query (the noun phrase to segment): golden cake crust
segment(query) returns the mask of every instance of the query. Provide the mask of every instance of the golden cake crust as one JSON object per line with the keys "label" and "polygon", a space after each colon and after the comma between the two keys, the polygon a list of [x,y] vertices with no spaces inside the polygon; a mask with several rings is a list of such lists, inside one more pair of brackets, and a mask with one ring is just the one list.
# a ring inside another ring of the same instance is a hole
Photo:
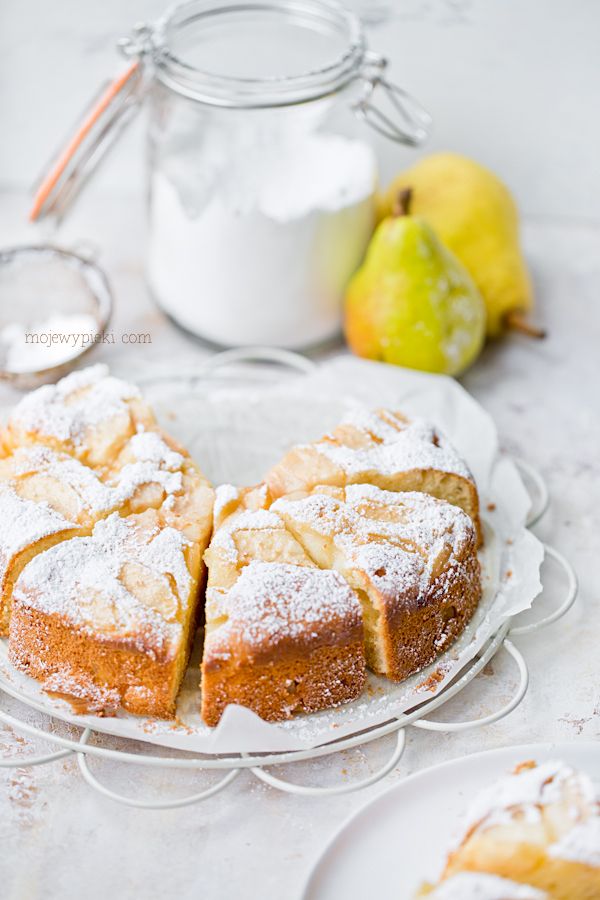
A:
{"label": "golden cake crust", "polygon": [[340,705],[360,695],[365,681],[362,638],[343,647],[324,646],[308,652],[299,658],[295,654],[293,659],[278,656],[277,663],[252,664],[251,670],[242,670],[236,663],[225,664],[216,671],[210,660],[203,668],[203,691],[209,698],[202,706],[203,719],[209,726],[217,726],[227,705],[237,704],[251,709],[266,721],[280,721],[299,713],[310,713]]}
{"label": "golden cake crust", "polygon": [[140,640],[108,639],[79,630],[61,616],[46,613],[22,602],[17,602],[11,623],[10,661],[22,672],[40,681],[47,694],[68,701],[78,714],[112,715],[122,708],[134,714],[169,718],[175,714],[178,680],[178,663],[176,658],[164,653],[157,655],[152,648],[140,649]]}

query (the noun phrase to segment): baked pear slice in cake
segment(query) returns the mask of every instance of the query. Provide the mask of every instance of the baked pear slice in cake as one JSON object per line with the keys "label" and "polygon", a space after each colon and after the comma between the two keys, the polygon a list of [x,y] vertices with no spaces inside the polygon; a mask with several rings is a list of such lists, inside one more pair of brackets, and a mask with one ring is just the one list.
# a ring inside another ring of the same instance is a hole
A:
{"label": "baked pear slice in cake", "polygon": [[206,598],[206,630],[202,668],[202,717],[211,726],[217,725],[228,703],[246,706],[267,721],[283,720],[299,712],[310,712],[332,707],[357,697],[365,685],[365,663],[360,602],[339,573],[319,570],[277,515],[265,508],[270,501],[264,488],[239,493],[227,486],[217,489],[215,523],[219,523],[205,557],[208,568],[208,584]]}
{"label": "baked pear slice in cake", "polygon": [[383,409],[372,411],[360,409],[352,412],[329,434],[317,441],[292,448],[268,474],[265,480],[274,499],[298,491],[309,491],[319,485],[342,487],[358,483],[368,483],[389,491],[419,491],[457,506],[471,517],[481,542],[478,493],[473,477],[466,464],[439,429],[424,420],[407,418],[401,413]]}
{"label": "baked pear slice in cake", "polygon": [[279,499],[272,507],[318,566],[337,570],[358,594],[362,604],[367,662],[372,671],[399,682],[429,664],[461,634],[477,607],[481,594],[480,572],[475,528],[470,517],[457,507],[424,494],[413,492],[397,493],[362,484],[343,488],[317,487],[311,493]]}
{"label": "baked pear slice in cake", "polygon": [[90,536],[67,539],[32,559],[18,577],[13,594],[8,656],[15,667],[42,682],[45,691],[69,700],[78,711],[109,715],[121,708],[135,714],[169,717],[175,714],[176,699],[189,655],[194,630],[202,568],[201,547],[189,541],[181,531],[163,523],[160,511],[150,509],[140,514],[121,518],[116,512],[96,524]]}
{"label": "baked pear slice in cake", "polygon": [[442,882],[460,872],[469,871],[486,872],[529,885],[547,893],[552,900],[593,900],[600,897],[600,797],[589,777],[556,760],[538,764],[531,762],[522,763],[516,770],[481,792],[467,812],[463,837],[449,855]]}

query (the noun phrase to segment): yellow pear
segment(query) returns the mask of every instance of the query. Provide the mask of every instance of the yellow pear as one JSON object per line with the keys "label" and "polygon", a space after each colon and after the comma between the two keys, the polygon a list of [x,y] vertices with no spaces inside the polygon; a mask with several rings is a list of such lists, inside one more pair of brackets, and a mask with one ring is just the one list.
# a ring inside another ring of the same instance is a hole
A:
{"label": "yellow pear", "polygon": [[519,224],[516,206],[507,187],[488,169],[461,155],[445,152],[427,156],[395,178],[384,196],[380,198],[380,216],[389,216],[400,190],[411,189],[411,213],[427,221],[441,240],[467,268],[487,305],[487,335],[495,338],[511,327],[541,338],[543,333],[528,323],[525,316],[533,307],[532,284],[519,243]]}
{"label": "yellow pear", "polygon": [[411,368],[452,375],[461,373],[476,359],[484,343],[486,314],[484,303],[472,279],[462,264],[439,240],[429,225],[422,219],[410,215],[410,191],[405,191],[398,198],[394,213],[379,224],[369,245],[364,262],[351,280],[346,293],[345,332],[349,346],[357,355]]}

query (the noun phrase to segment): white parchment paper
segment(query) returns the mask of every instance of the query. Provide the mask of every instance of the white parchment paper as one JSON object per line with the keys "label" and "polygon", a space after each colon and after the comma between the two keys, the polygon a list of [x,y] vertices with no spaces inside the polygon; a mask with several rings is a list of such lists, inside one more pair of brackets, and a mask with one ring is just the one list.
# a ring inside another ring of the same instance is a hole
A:
{"label": "white parchment paper", "polygon": [[397,686],[371,674],[363,697],[336,709],[296,717],[286,723],[268,724],[247,709],[231,705],[215,730],[204,725],[199,716],[199,639],[181,692],[176,721],[166,722],[123,714],[113,718],[74,715],[67,703],[49,698],[33,680],[12,669],[7,660],[5,642],[0,642],[0,682],[25,702],[65,720],[103,732],[183,750],[206,753],[266,752],[307,749],[383,722],[433,697],[447,685],[509,618],[530,607],[541,588],[539,572],[543,556],[543,545],[524,527],[530,501],[514,463],[499,455],[496,429],[489,415],[452,379],[349,358],[340,358],[319,366],[314,373],[259,386],[221,377],[196,380],[172,379],[150,384],[145,390],[166,429],[189,448],[213,483],[255,484],[290,445],[318,437],[335,426],[345,411],[352,406],[388,406],[433,420],[449,436],[474,473],[480,493],[486,543],[481,553],[483,597],[475,616],[459,640],[435,662]]}

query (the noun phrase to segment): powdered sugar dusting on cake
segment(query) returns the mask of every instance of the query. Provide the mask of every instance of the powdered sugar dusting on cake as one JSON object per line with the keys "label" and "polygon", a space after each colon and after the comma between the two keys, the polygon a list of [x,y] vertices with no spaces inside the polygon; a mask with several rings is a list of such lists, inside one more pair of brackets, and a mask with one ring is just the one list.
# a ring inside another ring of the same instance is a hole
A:
{"label": "powdered sugar dusting on cake", "polygon": [[124,464],[114,480],[117,500],[121,502],[130,498],[138,487],[147,484],[158,484],[169,494],[177,493],[183,489],[183,479],[181,468],[184,462],[183,456],[170,448],[157,432],[139,430],[130,440],[126,448],[134,458],[134,461]]}
{"label": "powdered sugar dusting on cake", "polygon": [[429,895],[430,900],[548,900],[548,895],[543,891],[496,876],[484,873],[468,872],[461,872],[445,881]]}
{"label": "powdered sugar dusting on cake", "polygon": [[108,366],[96,365],[80,371],[74,372],[62,379],[55,385],[45,385],[23,398],[13,412],[9,422],[22,429],[62,441],[71,441],[76,445],[80,444],[88,428],[97,426],[126,410],[128,401],[141,398],[139,389],[133,385],[109,375]]}
{"label": "powdered sugar dusting on cake", "polygon": [[600,867],[600,809],[595,814],[582,823],[577,824],[571,829],[557,842],[550,847],[548,853],[550,857],[581,863],[586,865]]}
{"label": "powdered sugar dusting on cake", "polygon": [[404,420],[391,413],[380,413],[356,408],[344,419],[343,425],[349,425],[364,433],[367,438],[371,438],[367,446],[356,448],[344,445],[343,428],[314,445],[315,449],[336,464],[350,477],[360,477],[370,472],[388,475],[415,470],[431,469],[455,474],[472,481],[472,476],[467,466],[444,435],[430,423],[422,419]]}
{"label": "powdered sugar dusting on cake", "polygon": [[191,579],[184,555],[184,549],[191,545],[181,532],[171,527],[154,527],[153,532],[148,540],[144,516],[123,518],[114,514],[96,524],[92,536],[100,545],[100,551],[108,560],[116,574],[125,562],[139,562],[155,575],[170,575],[175,581],[179,597],[184,599],[190,589]]}
{"label": "powdered sugar dusting on cake", "polygon": [[54,510],[46,503],[40,503],[22,498],[8,485],[0,484],[0,569],[4,570],[14,555],[45,538],[63,531],[76,528],[76,523],[70,521]]}
{"label": "powdered sugar dusting on cake", "polygon": [[67,698],[76,712],[107,714],[115,714],[121,704],[122,699],[118,689],[99,685],[79,670],[76,675],[71,669],[65,667],[53,672],[46,677],[42,684],[43,690],[50,694],[63,695]]}
{"label": "powdered sugar dusting on cake", "polygon": [[157,468],[173,471],[180,469],[184,461],[184,457],[178,452],[170,448],[163,438],[156,432],[139,428],[137,433],[131,438],[129,445],[134,456],[140,461],[154,463]]}
{"label": "powdered sugar dusting on cake", "polygon": [[568,803],[574,824],[580,817],[582,809],[589,812],[596,804],[596,793],[592,783],[588,777],[557,761],[549,761],[536,766],[522,768],[515,773],[504,777],[480,792],[467,812],[466,819],[466,831],[470,832],[474,828],[486,828],[512,821],[516,809],[529,822],[539,822],[541,808],[546,805]]}
{"label": "powdered sugar dusting on cake", "polygon": [[183,481],[181,469],[183,457],[170,449],[157,433],[145,432],[134,436],[130,442],[130,449],[135,461],[123,465],[110,483],[104,482],[96,471],[68,454],[55,451],[42,445],[33,445],[15,449],[13,456],[15,476],[20,477],[37,474],[47,476],[71,488],[80,500],[80,511],[100,515],[114,509],[131,498],[140,486],[153,483],[161,486],[168,495],[182,491]]}
{"label": "powdered sugar dusting on cake", "polygon": [[17,449],[13,455],[15,475],[21,477],[37,474],[42,474],[70,487],[77,495],[80,501],[80,510],[101,513],[114,507],[117,499],[113,491],[103,483],[95,471],[67,454],[56,452],[47,447],[32,445]]}
{"label": "powdered sugar dusting on cake", "polygon": [[214,520],[216,525],[220,524],[224,511],[228,505],[236,501],[239,496],[239,489],[231,484],[221,484],[215,490],[215,499],[213,511]]}
{"label": "powdered sugar dusting on cake", "polygon": [[374,437],[380,441],[393,440],[397,437],[398,431],[403,430],[410,424],[409,420],[402,416],[391,411],[374,410],[361,406],[355,406],[345,412],[342,421],[342,425],[350,425]]}
{"label": "powdered sugar dusting on cake", "polygon": [[96,524],[91,537],[76,537],[57,545],[34,558],[21,573],[14,590],[14,600],[48,614],[57,614],[72,624],[96,636],[120,637],[145,650],[166,651],[181,635],[181,625],[176,621],[168,621],[152,604],[152,595],[149,600],[127,588],[123,582],[124,567],[129,563],[142,568],[141,592],[150,580],[167,596],[172,597],[171,579],[175,582],[178,598],[172,598],[176,605],[187,598],[191,582],[183,552],[187,541],[173,528],[151,528],[143,516],[124,519],[115,513]]}
{"label": "powdered sugar dusting on cake", "polygon": [[285,564],[253,561],[245,567],[234,586],[215,602],[217,615],[226,616],[228,622],[206,635],[212,656],[220,648],[230,648],[232,632],[240,636],[246,646],[261,648],[266,644],[272,647],[287,641],[315,644],[321,634],[347,638],[347,630],[360,628],[361,619],[360,602],[341,575],[336,572]]}
{"label": "powdered sugar dusting on cake", "polygon": [[280,512],[290,527],[297,521],[318,534],[331,538],[344,554],[348,565],[365,572],[380,592],[392,598],[402,596],[404,603],[417,602],[430,590],[437,561],[443,555],[446,569],[461,566],[465,550],[475,540],[473,526],[469,517],[456,507],[417,492],[398,493],[381,490],[371,485],[351,485],[343,493],[345,500],[326,494],[314,493],[304,499],[290,500],[282,498],[274,503],[273,511]]}

